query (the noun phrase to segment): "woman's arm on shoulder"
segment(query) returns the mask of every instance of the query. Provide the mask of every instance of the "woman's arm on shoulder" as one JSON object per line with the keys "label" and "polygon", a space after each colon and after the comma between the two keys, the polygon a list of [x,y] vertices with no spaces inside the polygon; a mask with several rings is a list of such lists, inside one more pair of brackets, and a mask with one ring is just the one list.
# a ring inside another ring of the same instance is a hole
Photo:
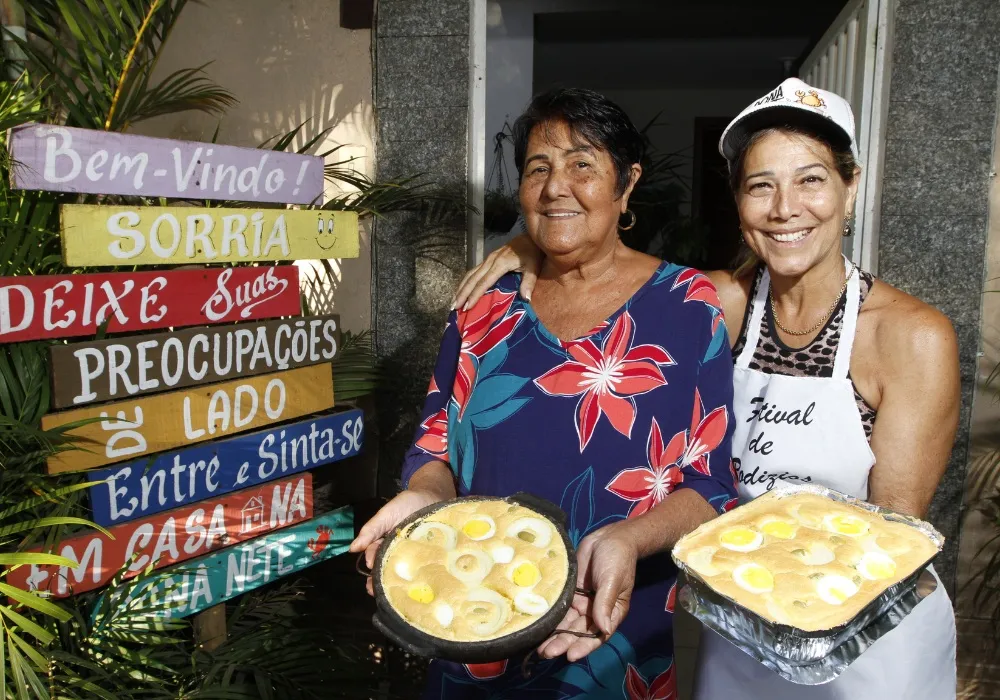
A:
{"label": "woman's arm on shoulder", "polygon": [[461,282],[452,301],[451,309],[469,309],[484,294],[505,275],[511,272],[522,272],[522,278],[519,290],[522,297],[530,302],[532,292],[540,271],[544,255],[525,232],[516,236],[507,243],[488,255],[485,260],[467,273]]}
{"label": "woman's arm on shoulder", "polygon": [[960,400],[960,380],[957,338],[950,321],[936,309],[894,289],[895,293],[875,331],[881,399],[870,445],[877,459],[870,478],[870,501],[913,516],[924,517],[947,465],[958,424]]}

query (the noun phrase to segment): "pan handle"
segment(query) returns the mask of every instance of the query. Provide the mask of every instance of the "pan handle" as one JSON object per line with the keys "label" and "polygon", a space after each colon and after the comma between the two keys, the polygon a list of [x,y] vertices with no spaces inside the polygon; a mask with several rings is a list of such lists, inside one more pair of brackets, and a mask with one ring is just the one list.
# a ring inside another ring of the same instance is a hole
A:
{"label": "pan handle", "polygon": [[361,552],[358,557],[356,561],[356,572],[365,577],[371,577],[373,572],[367,566],[365,559],[365,552]]}
{"label": "pan handle", "polygon": [[516,493],[511,496],[511,500],[517,501],[530,508],[561,524],[565,527],[567,519],[566,513],[553,503],[536,495],[522,491]]}

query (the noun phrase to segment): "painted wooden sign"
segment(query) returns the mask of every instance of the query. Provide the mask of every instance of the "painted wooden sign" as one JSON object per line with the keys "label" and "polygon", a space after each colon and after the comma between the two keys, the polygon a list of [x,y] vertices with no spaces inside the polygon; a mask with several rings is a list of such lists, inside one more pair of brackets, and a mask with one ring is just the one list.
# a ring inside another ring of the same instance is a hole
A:
{"label": "painted wooden sign", "polygon": [[53,391],[53,408],[62,408],[147,394],[239,377],[252,376],[330,361],[335,357],[340,339],[339,318],[336,314],[312,317],[151,334],[69,345],[53,345],[49,349]]}
{"label": "painted wooden sign", "polygon": [[274,267],[251,267],[70,275],[0,277],[0,343],[20,342],[45,338],[60,338],[93,335],[106,321],[108,333],[221,323],[299,314],[300,308],[298,267],[289,265]]}
{"label": "painted wooden sign", "polygon": [[145,607],[155,608],[149,615],[158,618],[176,618],[185,617],[346,552],[354,536],[353,511],[349,506],[326,513],[311,520],[160,572],[138,583],[122,585],[110,593],[114,598],[112,608],[128,604],[135,605],[134,609]]}
{"label": "painted wooden sign", "polygon": [[61,210],[61,237],[64,262],[70,267],[99,266],[258,262],[359,257],[358,215],[354,212],[313,210],[204,208],[198,207],[139,207],[83,205],[62,205]]}
{"label": "painted wooden sign", "polygon": [[97,531],[61,541],[52,551],[77,563],[77,567],[39,566],[21,566],[7,574],[6,582],[23,590],[48,592],[52,597],[64,598],[104,586],[123,569],[127,578],[132,578],[148,567],[163,568],[261,535],[313,517],[312,475],[306,473],[267,485],[247,489],[225,496],[111,528],[112,538]]}
{"label": "painted wooden sign", "polygon": [[324,415],[266,430],[168,452],[86,473],[89,480],[104,482],[89,489],[94,521],[104,526],[114,525],[266,482],[357,455],[361,449],[364,437],[364,418],[361,410],[352,410]]}
{"label": "painted wooden sign", "polygon": [[49,414],[42,417],[42,429],[46,430],[88,419],[100,419],[70,430],[69,434],[83,438],[82,449],[64,450],[48,458],[49,474],[87,469],[254,429],[332,408],[334,402],[331,364],[325,363],[312,366],[114,403]]}
{"label": "painted wooden sign", "polygon": [[267,150],[156,138],[50,125],[26,124],[11,130],[7,139],[15,165],[11,170],[11,187],[20,189],[102,194],[156,196],[197,200],[223,200],[307,204],[318,203],[324,186],[323,158]]}

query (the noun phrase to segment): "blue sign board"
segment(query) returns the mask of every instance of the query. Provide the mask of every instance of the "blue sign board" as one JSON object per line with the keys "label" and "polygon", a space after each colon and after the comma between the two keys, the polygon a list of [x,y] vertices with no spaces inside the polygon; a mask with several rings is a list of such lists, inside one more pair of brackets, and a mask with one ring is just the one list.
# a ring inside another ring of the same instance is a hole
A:
{"label": "blue sign board", "polygon": [[104,526],[110,526],[294,474],[356,455],[361,449],[364,433],[363,411],[356,409],[322,416],[224,440],[191,446],[187,449],[172,451],[86,473],[89,480],[106,482],[89,489],[94,521]]}

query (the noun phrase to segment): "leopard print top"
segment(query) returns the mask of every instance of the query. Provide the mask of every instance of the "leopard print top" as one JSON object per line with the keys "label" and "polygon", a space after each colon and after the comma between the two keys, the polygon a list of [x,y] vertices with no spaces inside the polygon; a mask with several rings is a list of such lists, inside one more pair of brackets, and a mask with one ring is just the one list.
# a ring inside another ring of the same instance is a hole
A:
{"label": "leopard print top", "polygon": [[[846,290],[831,317],[815,339],[807,347],[797,348],[788,347],[777,335],[770,303],[767,305],[761,323],[759,342],[750,362],[749,368],[767,373],[783,374],[787,376],[832,377],[835,351],[838,345],[845,311]],[[866,437],[870,440],[877,411],[865,402],[854,386],[854,395]],[[748,302],[739,336],[733,350],[733,357],[737,359],[745,346],[751,302]],[[874,283],[874,275],[860,270],[860,298],[862,305]],[[755,298],[764,268],[758,267],[749,295],[750,301]]]}

